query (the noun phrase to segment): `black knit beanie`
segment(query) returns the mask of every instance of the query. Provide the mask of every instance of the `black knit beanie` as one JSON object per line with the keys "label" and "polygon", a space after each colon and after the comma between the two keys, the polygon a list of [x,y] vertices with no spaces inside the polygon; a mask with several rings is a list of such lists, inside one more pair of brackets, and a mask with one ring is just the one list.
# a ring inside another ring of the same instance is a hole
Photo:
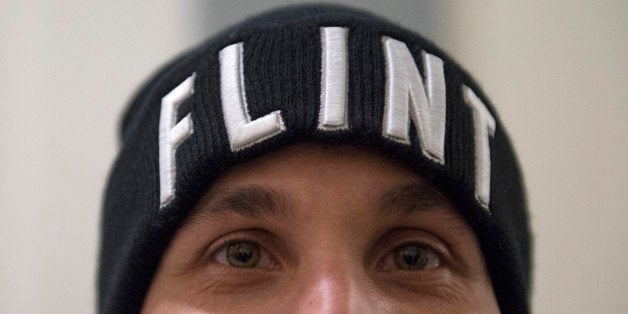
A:
{"label": "black knit beanie", "polygon": [[477,235],[501,311],[505,313],[526,313],[529,309],[531,249],[525,195],[518,163],[504,129],[491,103],[473,79],[442,51],[419,35],[365,12],[331,5],[309,5],[279,9],[250,19],[225,31],[170,63],[141,88],[123,118],[120,136],[121,148],[110,175],[104,202],[98,285],[98,306],[101,313],[139,313],[164,251],[183,220],[217,177],[235,165],[294,143],[304,141],[334,144],[356,144],[369,146],[409,166],[446,193]]}

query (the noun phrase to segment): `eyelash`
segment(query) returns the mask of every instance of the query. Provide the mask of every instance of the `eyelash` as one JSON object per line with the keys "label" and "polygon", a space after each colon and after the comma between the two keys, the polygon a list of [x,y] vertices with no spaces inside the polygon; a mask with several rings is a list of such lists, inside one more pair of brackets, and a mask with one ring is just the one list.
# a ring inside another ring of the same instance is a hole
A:
{"label": "eyelash", "polygon": [[261,247],[262,247],[260,243],[258,241],[244,237],[235,237],[233,238],[228,238],[221,240],[221,243],[215,251],[217,252],[223,249],[229,245],[236,243],[244,242],[248,243],[252,243]]}
{"label": "eyelash", "polygon": [[211,257],[213,258],[221,251],[226,248],[230,245],[237,243],[242,243],[242,242],[254,244],[265,250],[265,248],[257,241],[249,238],[243,237],[235,237],[233,238],[229,238],[223,239],[219,242],[222,243],[216,248],[212,250]]}
{"label": "eyelash", "polygon": [[[429,251],[434,254],[437,259],[438,257],[438,264],[434,268],[440,267],[445,264],[446,260],[445,256],[441,251],[434,246],[429,244],[424,241],[412,240],[407,240],[395,245],[394,245],[392,249],[388,250],[378,261],[375,266],[378,270],[383,268],[384,264],[388,261],[389,258],[394,258],[395,251],[408,246],[415,246]],[[426,271],[432,269],[432,267],[421,270],[422,271]]]}
{"label": "eyelash", "polygon": [[[240,237],[227,238],[220,241],[221,244],[215,249],[211,250],[210,259],[211,262],[215,262],[219,254],[229,246],[234,244],[241,243],[250,243],[260,248],[260,254],[265,254],[270,260],[274,265],[280,265],[275,257],[271,254],[269,252],[264,245],[263,245],[258,241],[251,238],[239,236]],[[234,267],[236,266],[226,265],[216,262],[227,267]],[[247,268],[251,269],[262,268],[260,267]]]}
{"label": "eyelash", "polygon": [[[378,259],[374,267],[379,270],[383,268],[384,264],[391,258],[394,258],[395,251],[408,246],[416,246],[427,250],[434,254],[437,259],[438,257],[438,264],[434,268],[440,267],[446,263],[445,255],[438,249],[424,241],[412,240],[406,240],[393,246],[393,248],[389,250]],[[248,237],[239,236],[221,240],[219,245],[215,249],[211,250],[211,254],[209,256],[211,262],[215,262],[227,267],[234,267],[236,266],[226,265],[216,261],[218,255],[230,245],[241,243],[249,243],[259,247],[260,251],[260,254],[265,254],[274,265],[281,265],[273,255],[258,241]],[[251,268],[247,268],[248,270],[253,269],[259,269],[263,267],[255,267]],[[433,269],[431,267],[422,271]]]}

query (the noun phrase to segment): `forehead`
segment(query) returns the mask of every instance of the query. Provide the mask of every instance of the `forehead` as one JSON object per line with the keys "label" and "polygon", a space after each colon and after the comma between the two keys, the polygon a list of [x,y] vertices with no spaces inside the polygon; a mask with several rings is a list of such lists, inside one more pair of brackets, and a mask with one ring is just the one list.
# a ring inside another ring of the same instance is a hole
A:
{"label": "forehead", "polygon": [[[340,192],[355,193],[358,186],[350,183],[361,183],[361,186],[419,182],[429,184],[423,178],[393,159],[380,154],[369,148],[346,145],[333,146],[324,144],[308,143],[299,143],[236,166],[219,178],[210,190],[221,190],[232,186],[253,185],[260,185],[272,187],[281,185],[283,189],[298,191],[314,187],[320,190],[332,185],[343,186]],[[339,183],[348,183],[345,186]]]}

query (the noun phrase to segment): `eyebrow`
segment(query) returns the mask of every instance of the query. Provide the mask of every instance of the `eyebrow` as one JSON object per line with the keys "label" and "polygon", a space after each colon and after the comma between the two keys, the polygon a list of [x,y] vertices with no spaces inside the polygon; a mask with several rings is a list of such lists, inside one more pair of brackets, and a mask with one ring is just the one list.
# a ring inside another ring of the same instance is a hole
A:
{"label": "eyebrow", "polygon": [[290,214],[290,211],[286,210],[286,200],[284,195],[273,189],[267,187],[255,186],[244,186],[242,187],[219,191],[205,196],[201,200],[195,207],[187,222],[184,223],[185,226],[194,225],[198,220],[202,221],[206,219],[209,221],[214,221],[223,217],[225,213],[231,212],[247,218],[258,219],[264,216],[283,215]]}
{"label": "eyebrow", "polygon": [[[271,188],[251,185],[216,192],[203,198],[197,206],[197,213],[190,215],[201,220],[207,219],[214,221],[223,217],[225,213],[234,213],[246,218],[259,219],[265,216],[283,216],[292,215],[293,213],[286,204],[286,195]],[[375,196],[369,202],[376,210],[378,216],[382,218],[393,216],[407,217],[422,211],[451,207],[446,197],[436,189],[425,183],[413,183],[403,185],[393,186],[392,188],[379,185],[372,187],[370,194]],[[189,219],[188,223],[194,224],[194,219]]]}
{"label": "eyebrow", "polygon": [[[385,189],[375,201],[377,213],[380,217],[395,216],[407,217],[416,213],[443,208],[450,208],[452,205],[444,195],[435,188],[425,183],[410,183],[412,184],[401,185],[391,188]],[[381,191],[382,187],[378,187],[373,191],[372,195],[378,195],[378,190]]]}
{"label": "eyebrow", "polygon": [[286,200],[283,194],[272,189],[255,186],[247,186],[227,191],[220,201],[222,208],[227,208],[232,211],[246,217],[253,218],[260,218],[261,216],[270,215],[283,214],[285,211],[286,205],[285,207]]}

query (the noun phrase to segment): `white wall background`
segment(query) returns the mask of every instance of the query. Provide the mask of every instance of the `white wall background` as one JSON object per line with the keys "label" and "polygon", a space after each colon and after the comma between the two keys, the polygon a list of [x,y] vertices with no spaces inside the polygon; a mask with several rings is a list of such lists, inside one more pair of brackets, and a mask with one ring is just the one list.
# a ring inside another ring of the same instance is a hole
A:
{"label": "white wall background", "polygon": [[[0,5],[0,313],[84,313],[93,311],[95,300],[95,271],[101,194],[108,170],[116,152],[116,121],[135,88],[164,61],[225,26],[253,12],[290,1],[83,1],[75,0],[39,1],[1,0]],[[536,242],[534,308],[536,313],[628,313],[628,270],[624,265],[628,257],[627,141],[628,129],[628,1],[445,1],[351,1],[347,2],[376,11],[431,38],[473,73],[497,107],[519,153],[526,177]]]}

